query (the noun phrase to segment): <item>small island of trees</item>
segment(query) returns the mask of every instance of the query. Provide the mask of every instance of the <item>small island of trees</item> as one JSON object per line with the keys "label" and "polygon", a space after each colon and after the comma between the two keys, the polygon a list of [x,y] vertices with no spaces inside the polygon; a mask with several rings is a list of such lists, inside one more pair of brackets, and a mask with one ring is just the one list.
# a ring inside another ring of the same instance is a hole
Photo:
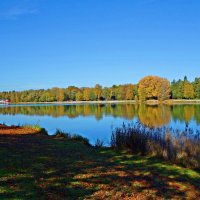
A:
{"label": "small island of trees", "polygon": [[156,76],[146,76],[140,80],[138,84],[134,84],[114,85],[111,87],[103,87],[97,83],[95,87],[83,87],[79,88],[74,86],[70,86],[66,88],[60,88],[56,87],[49,89],[30,90],[20,91],[8,91],[0,92],[0,99],[10,99],[12,103],[27,102],[52,102],[75,101],[86,101],[123,100],[137,100],[135,101],[157,100],[162,101],[170,99],[200,99],[200,78],[197,78],[192,82],[189,81],[185,75],[183,80],[179,79],[178,81],[175,80],[170,83],[167,79]]}

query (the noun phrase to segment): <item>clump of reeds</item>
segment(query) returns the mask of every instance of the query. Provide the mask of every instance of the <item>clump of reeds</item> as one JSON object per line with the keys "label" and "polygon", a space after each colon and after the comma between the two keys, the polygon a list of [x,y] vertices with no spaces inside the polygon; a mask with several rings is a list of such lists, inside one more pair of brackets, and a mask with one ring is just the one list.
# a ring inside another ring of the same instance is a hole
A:
{"label": "clump of reeds", "polygon": [[196,131],[190,129],[186,129],[185,131],[174,130],[171,128],[161,127],[163,128],[150,128],[145,126],[138,122],[134,124],[123,124],[122,127],[116,128],[113,132],[111,138],[111,146],[118,149],[123,149],[125,148],[130,150],[134,153],[145,155],[149,155],[162,158],[166,160],[173,161],[175,163],[184,165],[184,166],[196,168],[200,167],[200,131],[196,130]]}
{"label": "clump of reeds", "polygon": [[94,146],[97,148],[101,148],[104,147],[104,141],[99,139],[97,139]]}

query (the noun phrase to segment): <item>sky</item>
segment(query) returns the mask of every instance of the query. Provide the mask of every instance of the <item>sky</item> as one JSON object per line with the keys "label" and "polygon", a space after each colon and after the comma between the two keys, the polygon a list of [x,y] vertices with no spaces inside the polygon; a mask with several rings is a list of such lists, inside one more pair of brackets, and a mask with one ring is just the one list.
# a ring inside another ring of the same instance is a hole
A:
{"label": "sky", "polygon": [[164,77],[170,80],[182,78],[186,75],[191,82],[195,77],[200,77],[200,0],[8,0],[0,2],[0,91],[50,88],[55,86],[64,88],[73,85],[80,87],[87,86],[93,86],[98,83],[104,86],[111,86],[114,84],[137,83],[141,78],[147,75],[155,75]]}

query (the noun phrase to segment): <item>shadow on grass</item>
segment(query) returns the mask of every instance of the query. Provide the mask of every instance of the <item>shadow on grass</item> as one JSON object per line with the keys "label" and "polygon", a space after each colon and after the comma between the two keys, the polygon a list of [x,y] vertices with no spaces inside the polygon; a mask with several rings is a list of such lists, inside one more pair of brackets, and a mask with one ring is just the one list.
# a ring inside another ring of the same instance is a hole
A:
{"label": "shadow on grass", "polygon": [[0,136],[0,199],[86,199],[107,199],[112,198],[116,199],[131,198],[145,199],[154,198],[166,198],[193,199],[198,198],[200,187],[200,173],[172,165],[151,158],[129,155],[128,153],[118,152],[107,149],[96,149],[77,142],[66,141],[65,139],[53,139],[46,136]]}

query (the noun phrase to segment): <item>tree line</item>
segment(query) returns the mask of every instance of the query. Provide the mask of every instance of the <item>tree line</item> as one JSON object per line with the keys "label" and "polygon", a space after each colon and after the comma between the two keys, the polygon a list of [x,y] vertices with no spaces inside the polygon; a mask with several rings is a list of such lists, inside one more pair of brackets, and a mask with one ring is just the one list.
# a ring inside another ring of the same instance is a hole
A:
{"label": "tree line", "polygon": [[32,90],[18,91],[8,91],[0,92],[0,99],[10,99],[13,103],[26,102],[46,102],[79,101],[93,101],[116,100],[131,100],[142,101],[149,100],[153,99],[161,101],[169,99],[200,99],[200,78],[195,78],[194,82],[190,82],[185,76],[183,80],[179,79],[178,81],[175,80],[170,83],[167,79],[156,76],[146,76],[140,80],[138,84],[113,85],[112,87],[103,87],[98,84],[94,87],[83,87],[79,88],[74,86],[70,86],[66,88],[60,88],[56,87],[49,89]]}

